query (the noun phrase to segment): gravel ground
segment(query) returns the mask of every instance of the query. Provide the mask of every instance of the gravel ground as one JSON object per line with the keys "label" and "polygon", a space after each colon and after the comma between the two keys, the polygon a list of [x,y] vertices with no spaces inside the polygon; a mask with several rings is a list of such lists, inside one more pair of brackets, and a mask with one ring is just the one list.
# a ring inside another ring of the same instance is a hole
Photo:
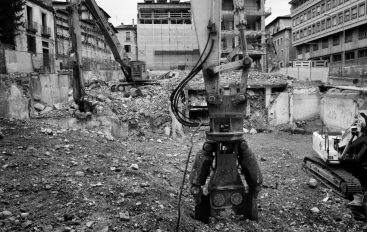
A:
{"label": "gravel ground", "polygon": [[[47,125],[35,120],[26,122],[0,120],[4,138],[0,140],[0,231],[139,231],[174,231],[177,218],[177,199],[186,159],[190,146],[188,133],[185,139],[176,141],[162,134],[146,133],[141,137],[131,136],[123,140],[110,141],[97,131],[85,130],[68,130]],[[181,231],[362,231],[367,229],[363,222],[355,221],[346,207],[346,201],[332,194],[327,202],[323,202],[328,190],[319,185],[314,190],[307,185],[309,178],[301,169],[303,157],[311,154],[311,135],[294,135],[286,133],[255,134],[245,136],[257,156],[264,176],[264,185],[259,197],[260,220],[256,222],[246,220],[229,212],[225,212],[206,225],[192,219],[194,205],[186,184],[183,194]],[[204,134],[201,130],[195,137],[195,152],[199,149],[204,140]],[[319,209],[318,213],[311,213],[313,206]]]}

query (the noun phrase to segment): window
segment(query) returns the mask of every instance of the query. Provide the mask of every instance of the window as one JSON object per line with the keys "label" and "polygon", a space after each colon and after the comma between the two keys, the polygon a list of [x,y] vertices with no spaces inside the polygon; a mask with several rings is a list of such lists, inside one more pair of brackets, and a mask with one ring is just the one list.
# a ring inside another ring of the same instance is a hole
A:
{"label": "window", "polygon": [[332,56],[333,63],[334,62],[338,62],[342,60],[342,55],[340,54],[336,54]]}
{"label": "window", "polygon": [[331,8],[331,0],[328,0],[326,3],[326,11],[330,10]]}
{"label": "window", "polygon": [[363,39],[367,38],[367,27],[365,24],[362,28],[361,26],[358,31],[359,35],[359,39]]}
{"label": "window", "polygon": [[307,13],[305,11],[304,16],[304,21],[307,21]]}
{"label": "window", "polygon": [[34,36],[27,35],[27,36],[28,52],[35,53],[36,53],[36,40]]}
{"label": "window", "polygon": [[311,19],[311,11],[310,9],[307,13],[308,17],[306,18]]}
{"label": "window", "polygon": [[302,55],[302,47],[300,46],[298,47],[297,48],[297,53],[298,55]]}
{"label": "window", "polygon": [[314,34],[316,30],[315,29],[315,24],[313,24],[312,27],[312,34]]}
{"label": "window", "polygon": [[294,18],[292,24],[294,26],[296,26],[296,20]]}
{"label": "window", "polygon": [[316,27],[316,32],[319,32],[320,30],[320,22],[317,22]]}
{"label": "window", "polygon": [[321,13],[324,13],[325,11],[325,3],[322,3],[321,6]]}
{"label": "window", "polygon": [[313,45],[313,51],[317,51],[319,48],[319,46],[318,41],[315,41]]}
{"label": "window", "polygon": [[332,0],[332,7],[336,7],[338,4],[338,0]]}
{"label": "window", "polygon": [[322,20],[321,23],[321,30],[325,30],[325,20]]}
{"label": "window", "polygon": [[282,46],[283,44],[283,38],[280,38],[280,42]]}
{"label": "window", "polygon": [[327,39],[323,39],[322,42],[322,47],[323,49],[328,48],[328,39],[326,38]]}
{"label": "window", "polygon": [[312,17],[315,17],[316,15],[316,8],[313,8],[312,11]]}
{"label": "window", "polygon": [[333,37],[333,46],[336,46],[340,44],[340,36],[338,35],[334,36]]}
{"label": "window", "polygon": [[320,15],[321,11],[321,5],[318,5],[316,9],[317,13],[317,15]]}
{"label": "window", "polygon": [[363,50],[359,50],[358,53],[358,58],[360,58],[367,57],[367,49],[361,49]]}
{"label": "window", "polygon": [[343,13],[339,13],[338,16],[338,23],[341,24],[343,23]]}
{"label": "window", "polygon": [[357,7],[353,7],[351,10],[351,19],[353,19],[357,18]]}
{"label": "window", "polygon": [[304,36],[304,32],[302,28],[300,31],[300,38],[303,38]]}
{"label": "window", "polygon": [[336,26],[338,24],[337,20],[337,16],[335,14],[332,18],[332,26]]}
{"label": "window", "polygon": [[339,0],[339,5],[343,4],[344,1],[343,0]]}
{"label": "window", "polygon": [[284,50],[282,48],[281,53],[282,57],[284,54]]}
{"label": "window", "polygon": [[344,15],[344,21],[346,22],[350,20],[350,10],[348,9],[349,10],[345,10]]}
{"label": "window", "polygon": [[327,29],[331,27],[331,18],[327,18],[326,21],[326,27]]}
{"label": "window", "polygon": [[131,45],[124,45],[124,50],[125,48],[126,53],[130,53],[131,51]]}
{"label": "window", "polygon": [[125,42],[126,41],[131,41],[131,32],[126,32]]}
{"label": "window", "polygon": [[346,52],[345,55],[345,60],[353,60],[355,57],[355,52],[353,51],[349,52]]}
{"label": "window", "polygon": [[345,31],[345,43],[347,43],[352,42],[353,38],[353,31],[352,30],[349,30]]}
{"label": "window", "polygon": [[312,33],[311,26],[309,26],[308,29],[308,35],[311,35]]}
{"label": "window", "polygon": [[308,53],[310,52],[310,45],[306,44],[308,45],[305,45],[305,52]]}
{"label": "window", "polygon": [[365,15],[365,3],[363,3],[359,5],[358,8],[358,16],[362,16]]}

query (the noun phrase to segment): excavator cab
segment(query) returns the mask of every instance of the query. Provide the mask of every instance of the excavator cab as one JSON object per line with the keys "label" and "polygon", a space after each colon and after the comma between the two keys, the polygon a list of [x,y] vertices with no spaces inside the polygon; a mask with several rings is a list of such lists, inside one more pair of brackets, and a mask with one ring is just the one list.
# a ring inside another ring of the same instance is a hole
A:
{"label": "excavator cab", "polygon": [[138,61],[138,60],[136,61],[130,61],[131,73],[131,74],[133,81],[144,81],[150,78],[149,77],[149,76],[146,69],[146,63],[142,61]]}

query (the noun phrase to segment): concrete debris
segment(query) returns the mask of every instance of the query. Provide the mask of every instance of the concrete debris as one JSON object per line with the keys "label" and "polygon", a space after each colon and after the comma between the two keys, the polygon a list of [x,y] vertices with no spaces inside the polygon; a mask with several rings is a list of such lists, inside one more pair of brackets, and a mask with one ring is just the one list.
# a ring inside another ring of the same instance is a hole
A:
{"label": "concrete debris", "polygon": [[12,212],[5,210],[1,212],[0,213],[0,218],[7,218],[12,216],[13,215]]}
{"label": "concrete debris", "polygon": [[312,213],[316,214],[320,213],[320,211],[317,207],[313,207],[311,210]]}
{"label": "concrete debris", "polygon": [[138,170],[139,168],[138,164],[131,164],[130,168],[134,170]]}
{"label": "concrete debris", "polygon": [[86,176],[84,175],[86,174],[82,171],[77,171],[76,173],[75,171],[75,176],[82,177]]}
{"label": "concrete debris", "polygon": [[311,178],[308,183],[308,185],[312,188],[316,188],[318,184],[317,180],[313,178]]}
{"label": "concrete debris", "polygon": [[40,112],[41,116],[42,114],[46,114],[52,111],[54,109],[52,107],[48,106],[47,106]]}
{"label": "concrete debris", "polygon": [[119,218],[123,221],[127,222],[130,221],[130,217],[129,212],[125,211],[127,212],[120,212],[119,214]]}
{"label": "concrete debris", "polygon": [[35,103],[33,107],[35,108],[33,109],[35,109],[39,112],[43,111],[46,107],[46,106],[40,103]]}
{"label": "concrete debris", "polygon": [[57,110],[61,110],[63,108],[63,104],[61,103],[57,103],[53,105],[54,109]]}
{"label": "concrete debris", "polygon": [[171,132],[171,128],[169,127],[165,127],[164,130],[166,136],[170,136]]}
{"label": "concrete debris", "polygon": [[257,134],[258,133],[256,129],[252,128],[249,133],[252,135]]}
{"label": "concrete debris", "polygon": [[91,228],[92,228],[92,227],[94,223],[94,221],[89,221],[86,223],[86,227]]}

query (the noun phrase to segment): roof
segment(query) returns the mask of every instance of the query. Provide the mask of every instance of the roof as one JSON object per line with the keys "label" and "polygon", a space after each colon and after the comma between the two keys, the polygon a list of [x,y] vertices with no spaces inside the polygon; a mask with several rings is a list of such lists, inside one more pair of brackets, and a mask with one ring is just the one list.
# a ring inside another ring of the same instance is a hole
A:
{"label": "roof", "polygon": [[52,12],[54,11],[53,7],[49,5],[44,3],[43,1],[39,0],[28,0],[28,1],[38,5],[38,6],[42,6],[41,7],[48,10]]}
{"label": "roof", "polygon": [[115,27],[116,30],[136,30],[137,26],[135,25],[126,25],[122,24],[120,25]]}
{"label": "roof", "polygon": [[281,20],[282,19],[291,19],[291,16],[289,15],[282,15],[284,16],[279,16],[274,19],[269,23],[265,26],[267,27],[273,24],[277,21]]}

